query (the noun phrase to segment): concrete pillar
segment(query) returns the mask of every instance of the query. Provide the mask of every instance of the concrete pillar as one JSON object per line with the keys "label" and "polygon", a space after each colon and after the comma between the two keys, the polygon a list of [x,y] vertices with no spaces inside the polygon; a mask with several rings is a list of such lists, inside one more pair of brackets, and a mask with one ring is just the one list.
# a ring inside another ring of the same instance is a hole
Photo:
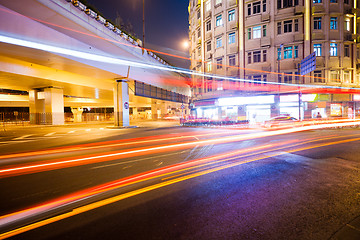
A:
{"label": "concrete pillar", "polygon": [[127,81],[123,80],[116,80],[115,84],[114,85],[114,124],[115,126],[126,127],[130,125],[129,116],[129,96],[128,85]]}
{"label": "concrete pillar", "polygon": [[152,120],[157,120],[158,118],[158,111],[157,111],[158,109],[157,102],[156,100],[152,100],[151,107]]}
{"label": "concrete pillar", "polygon": [[160,106],[161,114],[161,118],[164,118],[167,113],[168,115],[168,106],[164,100],[160,105],[159,108]]}
{"label": "concrete pillar", "polygon": [[29,101],[30,123],[33,124],[61,125],[64,124],[64,106],[63,89],[51,87],[47,87],[49,88],[35,89],[29,91]]}
{"label": "concrete pillar", "polygon": [[280,95],[275,95],[274,98],[274,104],[271,105],[271,118],[275,117],[280,115]]}
{"label": "concrete pillar", "polygon": [[79,108],[81,107],[77,108],[71,108],[71,110],[73,114],[74,118],[74,122],[82,122],[82,118],[83,108]]}

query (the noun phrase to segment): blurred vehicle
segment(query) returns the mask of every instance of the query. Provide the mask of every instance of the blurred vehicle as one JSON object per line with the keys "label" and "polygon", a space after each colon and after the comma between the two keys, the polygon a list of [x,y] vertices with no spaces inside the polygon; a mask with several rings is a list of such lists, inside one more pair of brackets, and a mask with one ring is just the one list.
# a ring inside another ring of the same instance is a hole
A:
{"label": "blurred vehicle", "polygon": [[165,120],[180,120],[180,116],[178,116],[166,114],[163,118]]}
{"label": "blurred vehicle", "polygon": [[296,125],[299,121],[296,118],[288,116],[278,116],[273,118],[272,118],[264,123],[264,127],[268,128],[279,127],[292,126]]}

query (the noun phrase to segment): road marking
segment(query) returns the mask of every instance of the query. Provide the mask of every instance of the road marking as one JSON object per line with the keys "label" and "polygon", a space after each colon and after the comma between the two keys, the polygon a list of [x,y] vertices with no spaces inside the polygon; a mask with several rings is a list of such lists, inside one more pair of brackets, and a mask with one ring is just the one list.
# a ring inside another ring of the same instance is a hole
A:
{"label": "road marking", "polygon": [[55,134],[57,132],[51,132],[53,133],[49,133],[44,136],[51,136]]}
{"label": "road marking", "polygon": [[20,140],[31,136],[34,134],[29,134],[31,135],[24,135],[20,137],[12,139],[15,140]]}
{"label": "road marking", "polygon": [[132,166],[131,164],[130,166],[126,166],[122,168],[124,170],[128,168],[131,168]]}
{"label": "road marking", "polygon": [[163,162],[161,162],[154,165],[159,166],[163,164]]}
{"label": "road marking", "polygon": [[90,129],[86,129],[87,132],[92,130]]}
{"label": "road marking", "polygon": [[67,133],[74,133],[76,131],[72,130],[74,131],[70,131]]}

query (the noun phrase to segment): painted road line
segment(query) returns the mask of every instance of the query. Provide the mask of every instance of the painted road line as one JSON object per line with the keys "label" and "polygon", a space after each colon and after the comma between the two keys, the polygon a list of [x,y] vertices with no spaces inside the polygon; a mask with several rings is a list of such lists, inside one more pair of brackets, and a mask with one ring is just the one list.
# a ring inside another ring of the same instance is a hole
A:
{"label": "painted road line", "polygon": [[49,133],[44,136],[48,137],[46,136],[51,136],[55,134],[57,132],[51,132],[53,133]]}
{"label": "painted road line", "polygon": [[15,138],[12,140],[21,140],[29,137],[33,135],[34,134],[30,134],[28,135],[24,135],[20,137]]}

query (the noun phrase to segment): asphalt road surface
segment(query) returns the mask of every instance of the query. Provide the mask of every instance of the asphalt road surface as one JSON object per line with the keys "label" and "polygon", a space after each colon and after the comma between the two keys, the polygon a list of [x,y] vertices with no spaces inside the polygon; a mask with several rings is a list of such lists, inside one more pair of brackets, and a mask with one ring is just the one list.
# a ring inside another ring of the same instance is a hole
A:
{"label": "asphalt road surface", "polygon": [[172,127],[168,128],[117,129],[58,129],[28,130],[3,136],[0,159],[0,229],[2,238],[21,239],[332,239],[345,226],[360,215],[360,147],[360,129],[328,129],[288,133],[277,131],[233,129],[212,129]]}

